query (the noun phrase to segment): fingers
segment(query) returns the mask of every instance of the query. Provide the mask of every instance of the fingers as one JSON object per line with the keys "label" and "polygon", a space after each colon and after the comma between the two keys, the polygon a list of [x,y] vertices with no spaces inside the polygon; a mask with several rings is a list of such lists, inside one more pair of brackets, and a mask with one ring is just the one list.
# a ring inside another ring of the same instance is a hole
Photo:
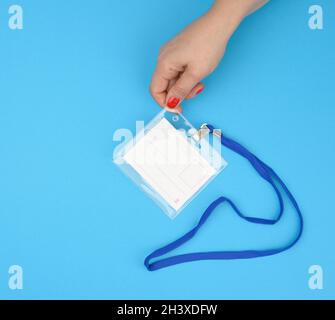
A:
{"label": "fingers", "polygon": [[[187,67],[184,72],[180,76],[168,91],[165,102],[166,106],[170,108],[174,108],[178,107],[183,100],[189,96],[193,96],[200,90],[200,86],[198,86],[199,81],[200,83],[201,78],[194,73],[189,70]],[[193,94],[194,88],[195,90]]]}
{"label": "fingers", "polygon": [[179,75],[179,70],[168,66],[164,62],[159,61],[157,65],[156,69],[153,75],[150,87],[151,94],[157,103],[162,107],[166,107],[166,104],[165,104],[168,91],[171,86],[171,81],[175,81]]}
{"label": "fingers", "polygon": [[203,83],[198,83],[192,90],[188,96],[187,95],[186,99],[191,99],[198,95],[199,94],[203,91],[205,87]]}
{"label": "fingers", "polygon": [[[175,113],[182,113],[182,108],[180,104],[174,108],[169,108],[169,107],[165,105],[164,107],[170,112]],[[177,80],[176,78],[171,80],[170,79],[169,83],[166,93],[167,94],[174,84],[175,84]],[[166,98],[165,99],[166,101]]]}
{"label": "fingers", "polygon": [[201,77],[196,75],[188,67],[187,69],[169,66],[161,60],[157,65],[156,69],[154,73],[150,87],[150,91],[153,97],[160,106],[167,109],[171,112],[182,113],[181,102],[185,99],[190,99],[194,97],[204,89],[204,85],[200,81]]}
{"label": "fingers", "polygon": [[[186,98],[187,99],[191,99],[198,95],[199,94],[203,91],[205,87],[203,83],[198,83],[192,90],[190,93]],[[165,107],[171,112],[178,113],[182,113],[182,109],[181,104],[180,104],[173,108]],[[172,81],[169,83],[173,82],[177,82],[175,81]],[[172,87],[171,83],[170,86]]]}
{"label": "fingers", "polygon": [[165,78],[164,77],[163,75],[156,71],[155,72],[153,76],[151,84],[150,89],[151,94],[158,104],[162,107],[164,107],[165,102],[167,93],[167,91],[169,84],[169,80]]}

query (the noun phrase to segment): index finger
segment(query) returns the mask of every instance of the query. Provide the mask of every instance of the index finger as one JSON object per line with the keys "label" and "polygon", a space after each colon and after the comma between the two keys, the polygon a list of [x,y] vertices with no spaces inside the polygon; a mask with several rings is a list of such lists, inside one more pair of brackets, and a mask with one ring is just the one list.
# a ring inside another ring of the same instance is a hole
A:
{"label": "index finger", "polygon": [[151,94],[157,103],[162,107],[164,107],[164,105],[166,98],[167,92],[169,85],[169,80],[163,76],[163,74],[156,69],[153,76],[151,81],[150,90]]}
{"label": "index finger", "polygon": [[168,90],[169,90],[170,82],[178,77],[179,71],[175,68],[169,67],[166,61],[158,61],[155,71],[153,75],[150,87],[150,91],[153,97],[156,101],[161,107],[165,107],[165,103]]}

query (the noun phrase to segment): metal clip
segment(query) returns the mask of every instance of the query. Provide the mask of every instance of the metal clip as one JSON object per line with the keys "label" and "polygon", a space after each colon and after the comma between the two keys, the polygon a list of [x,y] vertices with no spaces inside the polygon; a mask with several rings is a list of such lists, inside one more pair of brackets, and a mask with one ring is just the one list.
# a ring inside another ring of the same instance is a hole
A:
{"label": "metal clip", "polygon": [[222,133],[220,129],[214,129],[213,131],[213,135],[220,139],[221,139]]}
{"label": "metal clip", "polygon": [[[208,127],[207,123],[203,123],[198,131],[199,139],[201,139],[206,136],[210,133],[210,129]],[[214,129],[213,131],[213,135],[220,139],[222,134],[220,129]]]}
{"label": "metal clip", "polygon": [[199,139],[200,140],[206,136],[210,133],[210,129],[208,127],[206,123],[204,123],[204,125],[203,123],[198,131],[198,135]]}

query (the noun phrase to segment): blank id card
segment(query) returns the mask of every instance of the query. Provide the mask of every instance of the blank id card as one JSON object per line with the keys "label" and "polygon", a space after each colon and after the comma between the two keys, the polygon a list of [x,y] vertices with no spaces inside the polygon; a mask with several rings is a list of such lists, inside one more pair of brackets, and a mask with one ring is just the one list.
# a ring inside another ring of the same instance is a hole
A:
{"label": "blank id card", "polygon": [[216,170],[211,165],[200,153],[197,148],[187,141],[185,133],[181,132],[172,126],[168,120],[162,118],[158,123],[134,144],[126,153],[123,158],[146,182],[157,193],[175,210],[178,211],[212,176],[216,174]]}

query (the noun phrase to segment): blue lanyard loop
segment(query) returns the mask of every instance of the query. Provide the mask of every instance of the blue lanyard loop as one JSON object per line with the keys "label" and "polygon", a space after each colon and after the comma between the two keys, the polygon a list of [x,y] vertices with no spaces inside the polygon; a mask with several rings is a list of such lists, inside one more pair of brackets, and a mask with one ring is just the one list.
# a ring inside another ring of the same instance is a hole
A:
{"label": "blue lanyard loop", "polygon": [[[214,134],[221,139],[221,144],[226,147],[237,153],[249,161],[253,168],[258,172],[260,176],[270,184],[275,192],[279,203],[279,212],[276,218],[272,219],[266,219],[246,216],[237,207],[232,200],[223,196],[220,197],[210,204],[203,214],[198,223],[195,227],[178,239],[161,248],[156,250],[146,257],[144,264],[149,271],[153,271],[174,265],[193,261],[204,260],[212,260],[221,259],[225,260],[234,259],[245,259],[268,256],[277,254],[287,250],[294,246],[301,237],[303,229],[303,218],[299,206],[294,197],[285,184],[272,168],[263,162],[239,143],[225,136],[221,132],[218,136],[213,126],[207,124],[206,127],[211,134]],[[168,253],[179,247],[194,237],[198,231],[205,223],[214,210],[222,203],[228,203],[237,215],[241,218],[249,222],[258,224],[273,225],[277,223],[282,217],[284,209],[284,204],[282,194],[280,190],[282,190],[289,200],[297,213],[299,221],[299,228],[297,234],[293,240],[283,247],[265,250],[224,251],[200,252],[196,252],[177,255],[150,262],[152,260]]]}

